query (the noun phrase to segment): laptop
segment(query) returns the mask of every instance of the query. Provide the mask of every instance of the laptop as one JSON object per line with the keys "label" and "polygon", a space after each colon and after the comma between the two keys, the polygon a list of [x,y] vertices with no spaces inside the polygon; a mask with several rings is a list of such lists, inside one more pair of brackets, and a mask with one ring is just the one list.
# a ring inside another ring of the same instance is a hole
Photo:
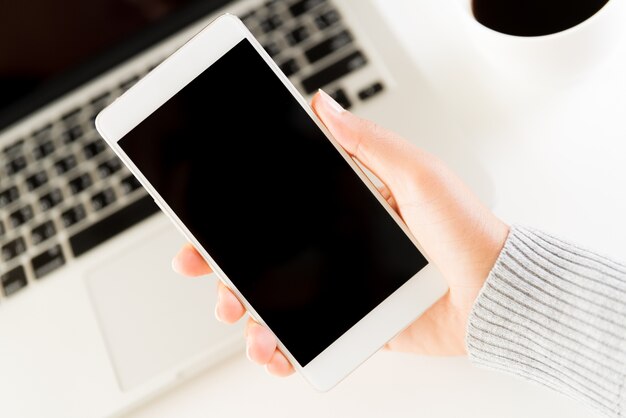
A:
{"label": "laptop", "polygon": [[5,2],[0,18],[0,256],[0,389],[3,417],[105,417],[119,415],[196,374],[212,369],[228,356],[243,355],[242,326],[226,326],[214,320],[215,278],[185,279],[173,274],[169,262],[184,240],[94,130],[94,119],[98,112],[223,11],[239,15],[297,87],[308,97],[322,87],[343,105],[417,140],[430,138],[447,123],[432,123],[439,117],[428,90],[371,1],[325,0],[66,0],[62,4],[41,0]]}

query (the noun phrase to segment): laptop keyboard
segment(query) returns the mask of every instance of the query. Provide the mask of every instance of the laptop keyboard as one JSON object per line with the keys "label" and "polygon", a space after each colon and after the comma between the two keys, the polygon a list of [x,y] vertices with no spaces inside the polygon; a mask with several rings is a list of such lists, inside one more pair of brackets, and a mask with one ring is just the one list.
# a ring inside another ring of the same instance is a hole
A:
{"label": "laptop keyboard", "polygon": [[[152,199],[96,132],[93,122],[97,113],[136,82],[143,74],[137,74],[119,84],[117,88],[97,95],[88,102],[67,111],[58,119],[38,128],[28,138],[18,138],[0,152],[0,289],[0,299],[9,297],[36,280],[45,276],[158,211]],[[284,72],[303,93],[310,94],[323,87],[347,109],[355,102],[368,100],[385,89],[380,79],[371,79],[355,91],[348,91],[340,85],[346,75],[367,66],[368,61],[349,29],[344,25],[340,14],[328,0],[273,0],[243,14],[241,18]]]}
{"label": "laptop keyboard", "polygon": [[265,2],[265,6],[241,15],[242,20],[264,47],[268,53],[301,92],[309,95],[322,88],[346,108],[350,108],[355,102],[367,100],[384,90],[382,81],[375,78],[367,81],[354,92],[345,90],[340,81],[346,76],[368,65],[368,58],[359,48],[357,40],[344,23],[340,13],[329,0],[303,0],[287,1],[275,0]]}

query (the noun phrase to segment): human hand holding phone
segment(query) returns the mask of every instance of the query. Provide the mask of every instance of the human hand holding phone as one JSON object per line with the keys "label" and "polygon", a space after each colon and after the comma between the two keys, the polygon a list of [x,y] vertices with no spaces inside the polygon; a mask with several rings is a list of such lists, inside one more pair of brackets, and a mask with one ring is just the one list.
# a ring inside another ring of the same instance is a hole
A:
{"label": "human hand holding phone", "polygon": [[[507,237],[509,228],[478,200],[470,190],[439,160],[395,134],[345,111],[331,98],[323,92],[313,97],[312,108],[343,148],[378,177],[385,185],[381,191],[393,208],[399,214],[442,273],[449,286],[449,291],[419,318],[386,346],[391,350],[430,355],[465,355],[466,323],[474,302]],[[245,331],[248,357],[254,362],[265,366],[270,373],[280,377],[293,373],[293,367],[277,347],[276,339],[270,330],[249,318]],[[174,270],[188,276],[199,276],[211,273],[211,269],[192,245],[186,245],[173,260]],[[222,322],[233,323],[244,317],[246,309],[223,283],[219,282],[216,315]]]}
{"label": "human hand holding phone", "polygon": [[[449,288],[407,225],[315,114],[313,110],[243,23],[231,14],[218,17],[99,114],[95,120],[98,131],[153,198],[162,211],[198,251],[251,316],[274,334],[267,334],[261,326],[248,329],[252,341],[256,332],[267,337],[262,347],[274,348],[269,361],[251,350],[251,358],[272,364],[284,357],[317,390],[328,391],[435,303]],[[271,105],[258,106],[255,98],[271,98]],[[343,114],[335,103],[336,114]]]}

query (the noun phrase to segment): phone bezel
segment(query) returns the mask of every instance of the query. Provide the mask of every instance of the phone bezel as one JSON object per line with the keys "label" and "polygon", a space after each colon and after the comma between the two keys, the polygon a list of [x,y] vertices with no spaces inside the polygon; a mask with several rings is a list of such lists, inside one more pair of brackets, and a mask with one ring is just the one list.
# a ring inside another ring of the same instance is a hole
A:
{"label": "phone bezel", "polygon": [[[97,130],[150,194],[158,205],[185,236],[201,253],[217,275],[235,294],[257,321],[264,324],[263,320],[241,294],[230,280],[171,209],[118,144],[119,140],[241,41],[247,39],[338,151],[421,252],[428,257],[401,219],[380,194],[375,186],[357,164],[336,141],[311,109],[306,101],[238,18],[232,15],[226,14],[217,18],[99,114],[95,122]],[[431,262],[304,367],[300,365],[285,346],[278,340],[278,346],[295,367],[317,390],[324,391],[330,389],[406,327],[447,291],[447,286]]]}

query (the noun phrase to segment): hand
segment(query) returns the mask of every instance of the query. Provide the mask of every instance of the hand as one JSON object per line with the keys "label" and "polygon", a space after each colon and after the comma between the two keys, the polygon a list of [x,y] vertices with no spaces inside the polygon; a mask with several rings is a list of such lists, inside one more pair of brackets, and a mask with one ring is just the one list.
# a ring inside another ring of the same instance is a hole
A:
{"label": "hand", "polygon": [[[509,228],[484,206],[461,181],[441,161],[391,132],[385,130],[344,110],[322,91],[313,98],[312,105],[315,112],[345,150],[364,165],[383,182],[382,194],[399,214],[448,282],[449,291],[419,318],[387,345],[387,349],[430,355],[461,355],[466,353],[464,342],[468,317],[474,302],[507,237]],[[270,373],[285,377],[293,372],[293,368],[283,354],[277,349],[275,336],[267,329],[249,318],[246,331],[248,357],[253,361],[266,367]],[[186,245],[173,260],[174,270],[188,276],[197,276],[212,273],[209,267],[192,245]],[[216,315],[222,322],[235,323],[245,314],[245,308],[223,283],[219,282]]]}

